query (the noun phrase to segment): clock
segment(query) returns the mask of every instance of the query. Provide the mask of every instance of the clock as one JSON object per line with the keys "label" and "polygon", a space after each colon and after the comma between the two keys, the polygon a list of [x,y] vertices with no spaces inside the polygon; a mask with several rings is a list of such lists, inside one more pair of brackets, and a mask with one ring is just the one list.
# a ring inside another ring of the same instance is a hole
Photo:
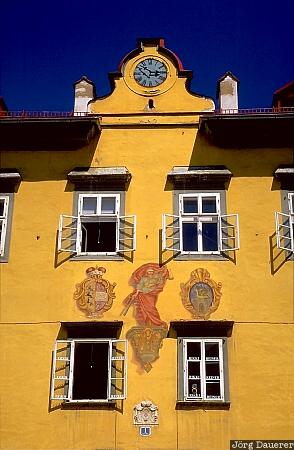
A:
{"label": "clock", "polygon": [[146,58],[137,64],[134,69],[134,78],[139,85],[145,87],[155,87],[161,85],[167,78],[168,70],[166,65],[160,60],[153,58]]}

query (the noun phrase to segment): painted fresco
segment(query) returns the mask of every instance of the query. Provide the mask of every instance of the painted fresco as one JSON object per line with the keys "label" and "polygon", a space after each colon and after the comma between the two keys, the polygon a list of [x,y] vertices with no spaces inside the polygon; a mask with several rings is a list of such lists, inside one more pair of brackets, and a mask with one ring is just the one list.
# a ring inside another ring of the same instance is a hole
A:
{"label": "painted fresco", "polygon": [[103,317],[103,313],[111,308],[115,295],[113,291],[117,283],[112,284],[102,277],[106,270],[104,267],[95,267],[89,267],[86,271],[86,278],[80,283],[76,284],[76,289],[74,293],[74,300],[79,310],[83,312],[87,318],[99,318]]}
{"label": "painted fresco", "polygon": [[222,284],[214,281],[210,278],[210,273],[205,269],[199,268],[191,272],[189,281],[186,283],[181,283],[181,296],[184,307],[192,314],[193,318],[207,320],[214,311],[218,308],[221,296],[221,290]]}
{"label": "painted fresco", "polygon": [[133,314],[138,326],[130,328],[127,334],[127,338],[131,343],[137,360],[146,372],[150,371],[152,367],[151,362],[155,361],[159,356],[159,349],[161,348],[163,338],[166,337],[168,325],[161,319],[156,306],[158,300],[158,296],[163,290],[167,280],[172,278],[170,273],[166,267],[161,267],[155,263],[148,263],[143,265],[134,272],[131,277],[129,283],[133,288],[133,292],[129,294],[123,302],[124,306],[122,314],[126,316],[131,306],[133,309]]}

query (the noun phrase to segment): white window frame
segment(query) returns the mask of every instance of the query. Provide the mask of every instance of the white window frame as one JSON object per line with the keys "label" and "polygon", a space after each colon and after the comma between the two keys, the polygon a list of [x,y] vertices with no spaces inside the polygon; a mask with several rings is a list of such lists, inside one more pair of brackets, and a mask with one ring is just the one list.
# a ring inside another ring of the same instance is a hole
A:
{"label": "white window frame", "polygon": [[[207,251],[203,250],[203,245],[202,224],[207,222],[214,223],[219,223],[220,210],[220,197],[219,193],[189,193],[185,194],[179,194],[179,205],[180,227],[180,250],[182,254],[187,254],[191,253],[200,254],[219,254],[221,250],[213,251]],[[183,251],[183,223],[192,223],[197,221],[198,227],[198,234],[197,238],[198,244],[198,251]],[[216,201],[216,213],[202,213],[202,199],[208,197],[215,197]],[[184,200],[187,198],[197,198],[198,208],[198,213],[184,213]],[[217,228],[218,235],[217,239],[219,244],[219,225]]]}
{"label": "white window frame", "polygon": [[[79,256],[115,256],[121,253],[136,251],[136,215],[120,215],[121,199],[121,194],[100,192],[98,193],[78,193],[78,204],[77,215],[61,215],[59,221],[58,244],[58,251],[69,252]],[[82,251],[82,231],[84,222],[106,222],[104,221],[116,222],[115,251],[97,252]],[[83,214],[83,202],[84,198],[97,198],[97,208],[96,213],[88,214]],[[114,213],[103,213],[102,208],[102,198],[115,198],[115,209]]]}
{"label": "white window frame", "polygon": [[[224,346],[225,338],[183,338],[182,344],[183,360],[183,376],[181,382],[183,382],[183,400],[186,401],[215,402],[225,402],[225,390],[224,357]],[[219,356],[218,360],[210,358],[205,358],[205,343],[217,343],[219,347]],[[201,352],[201,358],[192,357],[188,358],[187,351],[187,344],[191,342],[200,344]],[[219,364],[219,377],[206,376],[206,368],[210,361],[217,361]],[[206,384],[215,382],[219,382],[220,390],[220,396],[208,396],[206,392]],[[200,394],[196,395],[189,394],[189,381],[194,379],[200,380],[201,390]],[[189,375],[189,364],[199,362],[200,368],[200,376]]]}
{"label": "white window frame", "polygon": [[[234,251],[240,249],[239,226],[239,219],[238,214],[221,214],[221,210],[220,193],[216,192],[197,192],[193,193],[188,193],[178,194],[179,208],[179,214],[163,214],[162,232],[162,243],[163,249],[177,252],[183,255],[219,255],[223,252]],[[203,250],[203,246],[202,223],[213,222],[217,223],[217,233],[218,249],[213,251]],[[198,223],[198,250],[186,251],[183,248],[183,223]],[[216,202],[216,213],[202,213],[202,199],[215,196]],[[198,213],[190,213],[184,212],[184,198],[197,198],[198,206]],[[233,245],[229,245],[229,241],[233,241]]]}
{"label": "white window frame", "polygon": [[294,192],[289,192],[287,196],[288,212],[275,212],[276,235],[277,239],[277,247],[286,251],[294,253]]}
{"label": "white window frame", "polygon": [[2,228],[1,228],[0,249],[0,256],[3,257],[5,252],[5,246],[7,233],[8,221],[9,201],[9,196],[4,195],[0,195],[0,201],[4,200],[3,214],[0,217],[0,221]]}
{"label": "white window frame", "polygon": [[294,192],[289,192],[288,195],[288,202],[290,215],[292,215],[293,216],[292,219],[294,220]]}
{"label": "white window frame", "polygon": [[[65,401],[71,403],[102,403],[125,399],[127,395],[127,340],[121,339],[93,339],[74,338],[65,340],[56,340],[53,355],[51,390],[51,400]],[[107,343],[109,347],[108,356],[107,398],[103,399],[73,399],[74,372],[75,356],[75,344],[80,342],[85,343]],[[120,355],[115,354],[115,346],[121,346],[122,350]],[[116,369],[116,361],[121,361],[123,368]],[[118,389],[122,394],[113,393],[113,389]]]}
{"label": "white window frame", "polygon": [[[116,251],[112,252],[99,252],[99,254],[104,255],[116,255],[118,250],[119,240],[119,224],[118,226],[120,203],[120,194],[108,194],[102,193],[92,194],[88,194],[79,194],[78,205],[78,228],[77,251],[77,255],[96,255],[98,252],[83,252],[81,249],[82,241],[82,237],[83,221],[93,221],[97,220],[97,222],[102,221],[112,221],[116,223]],[[83,214],[82,206],[84,198],[97,198],[97,214]],[[102,198],[115,198],[115,212],[113,213],[103,214],[101,208],[102,202]]]}

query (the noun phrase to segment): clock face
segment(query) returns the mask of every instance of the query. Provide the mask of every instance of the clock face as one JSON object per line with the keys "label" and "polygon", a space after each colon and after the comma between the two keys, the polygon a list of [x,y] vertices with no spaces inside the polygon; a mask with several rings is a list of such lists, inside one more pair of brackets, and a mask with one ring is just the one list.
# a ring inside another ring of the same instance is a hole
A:
{"label": "clock face", "polygon": [[166,80],[167,76],[167,66],[161,61],[154,58],[147,58],[137,64],[134,70],[134,78],[139,85],[146,87],[155,87],[160,85]]}

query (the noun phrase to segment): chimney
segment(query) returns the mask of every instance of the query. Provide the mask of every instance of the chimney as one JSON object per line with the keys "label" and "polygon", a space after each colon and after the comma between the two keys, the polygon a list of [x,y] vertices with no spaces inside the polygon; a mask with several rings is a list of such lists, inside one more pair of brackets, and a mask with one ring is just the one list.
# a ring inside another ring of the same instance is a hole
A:
{"label": "chimney", "polygon": [[230,112],[230,113],[234,112],[238,112],[238,91],[239,81],[231,72],[227,72],[218,80],[217,89],[217,95],[219,102],[219,108],[221,113]]}
{"label": "chimney", "polygon": [[89,101],[93,100],[96,94],[95,91],[95,86],[93,82],[89,80],[85,75],[81,79],[74,83],[75,96],[74,107],[74,112],[77,113],[86,113],[88,110],[88,105]]}

